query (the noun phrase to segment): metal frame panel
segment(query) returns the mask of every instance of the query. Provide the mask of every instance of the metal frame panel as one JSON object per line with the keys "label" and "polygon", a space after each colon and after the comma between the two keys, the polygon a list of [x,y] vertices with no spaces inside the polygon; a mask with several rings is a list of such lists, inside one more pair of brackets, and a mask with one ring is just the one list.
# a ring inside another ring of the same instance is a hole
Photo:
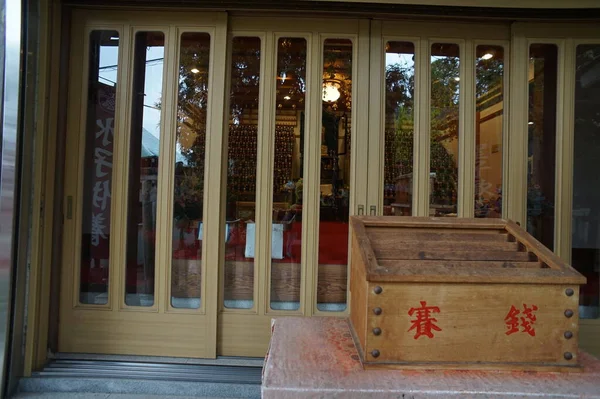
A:
{"label": "metal frame panel", "polygon": [[[0,395],[6,394],[14,385],[22,360],[20,353],[23,331],[24,316],[23,311],[26,286],[27,254],[27,243],[29,219],[29,192],[23,192],[24,188],[31,187],[31,176],[32,136],[26,139],[23,133],[23,99],[25,95],[21,71],[25,67],[21,50],[26,44],[23,40],[24,28],[21,23],[24,16],[23,2],[7,0],[0,5],[4,17],[0,29],[2,36],[0,44],[2,51],[0,63],[0,75],[2,79],[0,90],[0,121],[1,125],[0,136],[0,227],[0,304]],[[28,162],[29,170],[23,173],[24,162]]]}

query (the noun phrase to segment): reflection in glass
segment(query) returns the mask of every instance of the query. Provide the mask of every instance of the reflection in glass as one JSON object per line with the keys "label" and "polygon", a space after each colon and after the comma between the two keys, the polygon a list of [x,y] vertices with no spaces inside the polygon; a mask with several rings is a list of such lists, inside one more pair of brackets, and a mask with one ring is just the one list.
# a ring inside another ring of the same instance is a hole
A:
{"label": "reflection in glass", "polygon": [[202,218],[204,194],[205,154],[209,70],[210,38],[208,33],[182,33],[180,52],[175,161],[171,284],[171,305],[177,308],[199,308],[201,296],[202,248]]}
{"label": "reflection in glass", "polygon": [[321,311],[343,311],[347,305],[347,280],[349,216],[350,174],[350,143],[352,92],[352,75],[353,45],[350,39],[326,39],[324,43],[323,64],[323,98],[320,169],[320,208],[318,260],[317,309]]}
{"label": "reflection in glass", "polygon": [[579,45],[576,49],[575,123],[574,134],[573,204],[572,217],[572,265],[587,278],[587,284],[581,287],[579,314],[581,318],[600,318],[600,175],[598,171],[600,167],[600,80],[597,72],[600,68],[600,45]]}
{"label": "reflection in glass", "polygon": [[388,42],[386,46],[386,65],[385,120],[384,175],[384,215],[395,215],[410,216],[412,212],[412,191],[414,124],[414,84],[415,80],[414,59],[414,44],[409,42]]}
{"label": "reflection in glass", "polygon": [[475,199],[475,217],[499,218],[502,214],[502,203],[503,129],[504,107],[503,97],[504,85],[504,50],[502,46],[479,45],[476,49],[475,71],[476,75],[476,128]]}
{"label": "reflection in glass", "polygon": [[458,167],[459,113],[460,60],[459,45],[450,43],[434,43],[431,48],[431,115],[430,160],[430,216],[457,216]]}
{"label": "reflection in glass", "polygon": [[164,52],[164,34],[160,32],[136,32],[133,58],[133,74],[131,127],[129,165],[127,228],[126,291],[125,303],[130,306],[152,306],[154,302],[157,192],[160,141],[161,100],[163,76]]}
{"label": "reflection in glass", "polygon": [[85,142],[85,149],[83,173],[84,174],[82,200],[82,225],[80,271],[80,303],[85,304],[104,304],[108,303],[110,221],[112,177],[114,121],[116,102],[115,96],[117,81],[119,34],[115,31],[91,31],[90,36],[90,52],[88,62],[88,96],[86,129],[84,138]]}
{"label": "reflection in glass", "polygon": [[558,50],[555,44],[532,44],[530,48],[529,60],[529,106],[528,137],[527,209],[527,231],[549,248],[553,250],[554,232],[555,165],[556,147],[556,118]]}
{"label": "reflection in glass", "polygon": [[254,302],[254,267],[256,232],[255,226],[257,146],[261,45],[260,39],[255,37],[234,37],[231,44],[232,50],[230,84],[230,99],[227,174],[226,221],[224,287],[224,306],[228,308],[245,309],[253,308]]}
{"label": "reflection in glass", "polygon": [[280,310],[297,310],[300,306],[301,272],[303,187],[302,178],[302,147],[304,131],[304,119],[306,84],[306,40],[299,38],[279,38],[277,50],[275,148],[273,166],[273,213],[271,238],[271,277],[270,308]]}

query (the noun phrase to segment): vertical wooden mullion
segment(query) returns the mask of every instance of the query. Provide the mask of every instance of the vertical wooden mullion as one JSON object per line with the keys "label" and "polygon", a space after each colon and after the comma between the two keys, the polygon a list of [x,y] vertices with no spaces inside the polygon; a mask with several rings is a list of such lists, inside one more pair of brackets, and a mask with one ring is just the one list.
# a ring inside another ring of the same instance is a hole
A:
{"label": "vertical wooden mullion", "polygon": [[165,33],[165,38],[162,97],[161,105],[161,131],[159,155],[159,171],[157,191],[157,215],[156,230],[164,238],[155,240],[156,249],[155,262],[155,286],[159,289],[155,289],[155,303],[157,303],[159,312],[164,314],[170,303],[170,293],[169,284],[170,280],[172,236],[173,227],[172,221],[174,174],[174,157],[176,137],[176,107],[178,83],[178,69],[176,65],[178,61],[178,36],[176,26],[171,26]]}
{"label": "vertical wooden mullion", "polygon": [[[222,143],[220,161],[219,165],[220,169],[219,198],[219,220],[221,224],[226,220],[227,193],[228,175],[227,171],[228,165],[229,129],[230,110],[231,76],[232,50],[232,41],[235,36],[228,32],[225,40],[226,46],[222,48],[224,63],[224,74],[223,89],[224,93],[222,118],[223,120],[223,130],[221,138]],[[225,252],[224,247],[219,248],[218,259],[219,270],[218,273],[218,286],[217,307],[218,311],[224,310],[224,280],[225,258]],[[215,33],[211,38],[211,77],[213,65],[212,61],[217,51],[215,47],[217,42]],[[206,141],[206,160],[205,164],[209,166],[209,141],[210,137],[207,134]],[[208,174],[205,170],[205,179],[204,186],[208,188]],[[203,267],[202,274],[204,277],[206,270],[206,262],[203,262]],[[205,305],[206,301],[201,301],[203,311],[205,311]],[[205,196],[214,193],[215,189],[210,192],[205,192]],[[204,245],[202,258],[206,260]],[[212,87],[212,80],[209,84],[209,91]],[[224,235],[224,229],[217,232]],[[202,292],[205,292],[205,287],[203,282]],[[205,197],[205,204],[208,202]]]}
{"label": "vertical wooden mullion", "polygon": [[[384,199],[382,194],[384,185],[384,166],[385,158],[384,154],[385,138],[385,46],[382,34],[382,21],[371,21],[370,35],[368,30],[359,32],[359,51],[364,55],[363,47],[369,43],[369,57],[358,57],[359,80],[363,74],[368,74],[369,78],[368,85],[361,85],[360,80],[358,90],[366,90],[367,95],[352,96],[356,99],[356,104],[352,109],[358,109],[362,113],[365,106],[368,113],[365,122],[368,135],[362,134],[362,125],[357,131],[357,136],[353,142],[355,148],[352,152],[355,178],[352,190],[356,191],[363,187],[367,187],[366,207],[365,212],[370,214],[371,207],[376,206],[377,214],[382,215],[383,211]],[[368,157],[364,156],[360,151],[368,148]],[[360,191],[355,196],[359,204],[363,203],[360,199]],[[369,101],[362,101],[365,97]],[[361,123],[363,118],[358,117]]]}
{"label": "vertical wooden mullion", "polygon": [[[365,203],[365,214],[370,215],[383,214],[383,175],[384,131],[382,122],[385,112],[383,97],[386,93],[383,89],[385,78],[383,62],[384,57],[382,43],[382,23],[378,21],[359,20],[358,25],[358,35],[356,40],[352,40],[353,48],[353,55],[352,64],[357,66],[352,69],[352,84],[351,130],[350,191],[349,216],[358,214],[357,204]],[[346,314],[350,311],[352,305],[350,298],[350,263],[352,259],[351,240],[350,234],[347,242],[348,254],[346,297]],[[316,294],[313,303],[314,311],[318,313]],[[318,275],[318,263],[317,266],[317,280],[313,286],[317,293]],[[378,109],[378,114],[370,113]]]}
{"label": "vertical wooden mullion", "polygon": [[219,270],[220,259],[222,259],[224,228],[223,223],[225,210],[222,205],[221,194],[225,189],[216,189],[223,186],[224,162],[224,135],[226,134],[228,115],[225,108],[226,88],[226,74],[227,68],[223,68],[227,61],[228,38],[227,33],[227,13],[218,14],[216,29],[211,40],[211,53],[209,73],[209,86],[207,128],[211,133],[206,135],[205,178],[205,187],[216,188],[206,192],[203,210],[203,226],[204,230],[202,252],[202,305],[207,316],[205,326],[206,330],[205,353],[206,357],[212,358],[216,357],[217,348],[218,326]]}
{"label": "vertical wooden mullion", "polygon": [[306,316],[313,316],[316,305],[316,297],[315,292],[318,264],[319,223],[320,211],[319,207],[320,183],[320,139],[322,111],[321,107],[322,95],[322,58],[323,46],[325,38],[318,32],[313,32],[307,53],[307,74],[306,78],[307,86],[305,126],[307,127],[304,134],[304,149],[303,196],[302,267],[300,310]]}
{"label": "vertical wooden mullion", "polygon": [[[72,36],[70,60],[71,78],[69,82],[69,113],[67,114],[66,153],[73,153],[74,157],[68,157],[65,161],[65,185],[64,189],[65,203],[70,196],[72,200],[72,218],[68,217],[67,202],[62,214],[67,215],[64,219],[63,249],[68,266],[63,274],[62,285],[68,289],[61,290],[61,308],[71,309],[79,305],[79,283],[80,277],[79,260],[81,248],[81,220],[79,208],[83,179],[84,152],[81,145],[81,138],[84,134],[87,109],[88,84],[87,79],[87,71],[89,67],[89,31],[82,22],[74,17],[72,30],[80,34]],[[78,64],[88,66],[88,68],[79,69]],[[73,243],[73,247],[68,246],[67,243]],[[108,306],[112,305],[109,300]]]}
{"label": "vertical wooden mullion", "polygon": [[512,58],[510,66],[509,91],[511,96],[509,100],[510,123],[507,130],[510,156],[510,162],[507,166],[508,176],[504,198],[506,198],[505,204],[507,217],[523,226],[526,226],[527,159],[528,145],[528,69],[529,62],[528,51],[528,42],[525,36],[520,32],[515,30],[513,25],[512,42]]}
{"label": "vertical wooden mullion", "polygon": [[475,132],[475,51],[473,41],[467,40],[460,44],[460,79],[459,104],[458,161],[458,203],[457,208],[459,217],[474,217],[475,177],[475,153],[476,149],[475,142],[476,137]]}
{"label": "vertical wooden mullion", "polygon": [[430,85],[430,66],[431,42],[423,37],[415,46],[416,53],[415,60],[415,112],[414,119],[415,123],[413,139],[413,209],[412,216],[429,216],[429,198],[430,194],[429,185],[430,161],[430,105],[431,107],[430,94],[431,90]]}
{"label": "vertical wooden mullion", "polygon": [[266,296],[262,287],[270,285],[266,271],[268,265],[271,261],[271,248],[272,204],[273,188],[272,190],[275,120],[275,93],[274,84],[276,55],[277,47],[274,43],[274,34],[270,32],[261,36],[261,53],[259,99],[259,105],[257,149],[256,204],[256,233],[253,290],[254,302],[253,308],[258,310],[258,314],[263,315],[267,311]]}
{"label": "vertical wooden mullion", "polygon": [[[53,207],[55,171],[56,153],[56,136],[54,115],[56,114],[56,101],[45,100],[38,103],[36,108],[39,118],[34,139],[36,143],[34,159],[40,160],[34,167],[34,198],[32,208],[31,258],[29,296],[27,315],[27,324],[29,332],[26,336],[23,376],[30,377],[33,370],[42,367],[45,362],[48,337],[50,270],[50,252],[48,244],[52,236],[49,229],[53,226],[56,215],[49,211]],[[38,93],[38,98],[48,98],[57,99],[57,80],[53,78],[59,75],[60,56],[58,56],[61,16],[50,2],[42,2],[40,10],[40,30]]]}
{"label": "vertical wooden mullion", "polygon": [[122,35],[119,56],[118,86],[116,95],[117,99],[117,107],[115,115],[114,137],[113,148],[113,188],[111,206],[111,233],[109,271],[109,293],[111,305],[114,312],[118,312],[124,303],[125,275],[127,240],[127,222],[129,162],[129,147],[131,131],[131,117],[132,85],[131,77],[133,68],[130,55],[133,48],[132,43],[134,36],[131,25],[125,25]]}
{"label": "vertical wooden mullion", "polygon": [[567,262],[571,262],[571,244],[573,185],[573,179],[574,123],[575,99],[575,88],[576,50],[572,38],[560,43],[558,56],[559,64],[557,99],[557,133],[556,141],[557,145],[556,158],[555,222],[554,248],[557,255]]}
{"label": "vertical wooden mullion", "polygon": [[510,176],[509,167],[513,155],[510,151],[510,115],[510,104],[511,100],[510,95],[510,83],[512,61],[511,56],[511,48],[510,43],[503,42],[502,45],[504,49],[504,76],[502,84],[503,84],[503,107],[502,130],[502,205],[502,218],[508,218],[506,189],[509,185]]}

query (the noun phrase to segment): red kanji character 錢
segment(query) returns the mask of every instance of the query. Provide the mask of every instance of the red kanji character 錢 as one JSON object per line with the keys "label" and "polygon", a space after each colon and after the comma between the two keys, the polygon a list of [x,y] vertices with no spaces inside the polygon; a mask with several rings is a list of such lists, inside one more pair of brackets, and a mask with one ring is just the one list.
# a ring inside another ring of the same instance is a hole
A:
{"label": "red kanji character \u9322", "polygon": [[426,301],[420,301],[421,307],[419,308],[412,308],[408,311],[409,317],[416,313],[416,319],[411,321],[412,325],[408,332],[416,328],[416,333],[413,339],[417,339],[421,336],[424,335],[430,338],[434,337],[432,330],[438,331],[442,331],[441,328],[434,324],[438,320],[432,317],[431,318],[431,313],[440,313],[439,307],[426,305]]}
{"label": "red kanji character \u9322", "polygon": [[531,336],[535,336],[535,329],[532,327],[536,320],[537,319],[534,312],[538,310],[538,306],[534,305],[530,308],[525,304],[523,304],[524,311],[521,313],[525,316],[520,318],[521,320],[522,332],[526,332]]}
{"label": "red kanji character \u9322", "polygon": [[510,335],[519,331],[519,319],[517,316],[521,312],[513,305],[512,305],[510,310],[504,320],[506,323],[507,330],[505,333],[506,335]]}

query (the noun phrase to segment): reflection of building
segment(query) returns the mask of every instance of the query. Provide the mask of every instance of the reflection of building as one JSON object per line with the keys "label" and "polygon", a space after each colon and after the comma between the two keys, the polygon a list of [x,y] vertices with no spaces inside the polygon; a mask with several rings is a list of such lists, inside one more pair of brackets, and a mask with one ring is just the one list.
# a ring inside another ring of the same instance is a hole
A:
{"label": "reflection of building", "polygon": [[[296,2],[270,5],[268,14],[261,4],[187,4],[147,3],[148,10],[107,0],[81,7],[85,1],[39,0],[26,19],[28,61],[24,67],[19,140],[19,205],[1,226],[30,226],[14,234],[15,294],[15,321],[27,314],[27,342],[15,374],[42,368],[50,352],[213,358],[219,356],[261,356],[267,347],[272,316],[347,316],[349,215],[385,215],[510,218],[527,227],[539,240],[589,278],[581,296],[581,347],[599,354],[600,206],[598,163],[600,37],[596,28],[599,10],[585,0],[549,3],[516,12],[514,2],[499,0],[494,8],[470,8],[467,1],[429,1],[427,5],[363,3]],[[149,133],[148,109],[160,116],[156,134]],[[2,212],[5,208],[6,179],[13,171],[2,169]],[[12,160],[7,139],[2,146],[3,166]],[[103,210],[102,218],[92,218],[95,208]],[[102,6],[118,6],[117,13]]]}

